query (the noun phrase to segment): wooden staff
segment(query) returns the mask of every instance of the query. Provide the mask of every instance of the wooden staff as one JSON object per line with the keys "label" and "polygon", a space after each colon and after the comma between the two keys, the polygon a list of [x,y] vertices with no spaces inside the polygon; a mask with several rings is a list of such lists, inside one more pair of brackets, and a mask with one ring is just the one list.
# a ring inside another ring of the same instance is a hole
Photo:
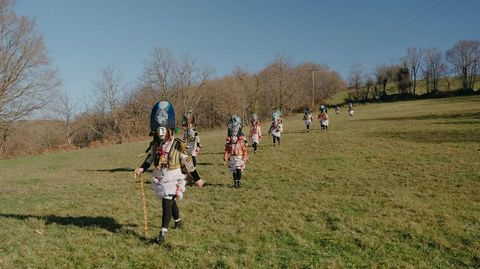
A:
{"label": "wooden staff", "polygon": [[140,179],[140,187],[142,200],[143,208],[144,227],[144,236],[146,237],[148,236],[148,232],[147,215],[146,201],[145,197],[144,184],[143,179],[141,174],[139,175]]}

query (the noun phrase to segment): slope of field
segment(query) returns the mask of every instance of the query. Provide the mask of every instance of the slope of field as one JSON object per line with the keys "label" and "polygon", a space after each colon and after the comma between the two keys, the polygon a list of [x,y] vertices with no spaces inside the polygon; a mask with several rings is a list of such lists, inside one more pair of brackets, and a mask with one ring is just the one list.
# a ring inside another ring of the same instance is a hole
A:
{"label": "slope of field", "polygon": [[133,169],[141,164],[147,141],[143,142],[0,161],[0,268],[294,268],[407,267],[474,268],[480,265],[480,97],[467,97],[367,105],[355,107],[355,117],[348,117],[345,109],[338,115],[330,111],[331,124],[328,132],[320,132],[317,120],[309,133],[305,133],[300,114],[285,120],[285,132],[279,147],[272,147],[267,135],[267,122],[263,123],[264,138],[256,155],[251,150],[241,190],[232,188],[231,175],[222,160],[225,130],[201,133],[203,147],[197,170],[209,184],[204,188],[188,187],[184,199],[179,204],[184,225],[182,230],[170,230],[166,243],[160,246],[149,242],[158,234],[160,227],[161,206],[150,189],[150,178],[145,174],[148,206],[149,236],[145,239],[142,231],[143,219],[139,180],[132,177]]}

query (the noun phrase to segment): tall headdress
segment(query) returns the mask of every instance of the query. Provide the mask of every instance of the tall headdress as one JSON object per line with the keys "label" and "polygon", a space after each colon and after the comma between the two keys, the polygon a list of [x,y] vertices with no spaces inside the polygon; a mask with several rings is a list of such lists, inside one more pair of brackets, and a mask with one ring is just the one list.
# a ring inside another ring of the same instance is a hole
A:
{"label": "tall headdress", "polygon": [[188,125],[189,124],[193,124],[191,125],[196,126],[197,122],[196,121],[196,116],[191,112],[186,112],[183,117],[182,124],[183,127],[187,127]]}
{"label": "tall headdress", "polygon": [[150,121],[151,133],[155,132],[159,127],[162,127],[170,129],[175,129],[176,126],[175,121],[175,113],[173,105],[167,101],[161,101],[156,103],[153,107],[151,112]]}
{"label": "tall headdress", "polygon": [[258,123],[259,119],[258,115],[256,113],[252,113],[250,117],[250,121],[253,125],[253,123]]}
{"label": "tall headdress", "polygon": [[234,136],[238,136],[239,132],[241,132],[242,126],[242,121],[240,117],[237,115],[235,114],[230,117],[227,127],[228,128],[227,133],[227,134],[229,137]]}
{"label": "tall headdress", "polygon": [[281,115],[281,111],[277,109],[278,110],[273,111],[272,116],[272,121],[276,121],[280,119],[282,114]]}

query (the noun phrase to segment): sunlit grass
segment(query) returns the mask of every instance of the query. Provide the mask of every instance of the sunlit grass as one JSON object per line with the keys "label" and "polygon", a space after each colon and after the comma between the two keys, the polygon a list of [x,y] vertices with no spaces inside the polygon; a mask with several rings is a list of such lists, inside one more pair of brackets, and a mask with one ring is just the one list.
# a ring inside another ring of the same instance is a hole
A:
{"label": "sunlit grass", "polygon": [[[340,115],[330,112],[331,122],[329,131],[321,132],[316,121],[312,132],[304,133],[301,114],[285,120],[285,133],[280,147],[272,147],[266,134],[256,155],[250,153],[242,189],[234,189],[230,173],[222,160],[225,130],[201,133],[203,147],[199,160],[199,172],[209,185],[203,189],[188,187],[183,200],[179,203],[184,226],[180,231],[170,230],[166,245],[158,246],[143,238],[143,222],[139,182],[132,177],[133,169],[142,162],[142,157],[135,157],[143,151],[149,141],[0,161],[0,268],[213,268],[425,267],[454,268],[480,267],[480,97],[468,97],[355,106],[355,117],[348,117],[345,108]],[[145,174],[148,205],[149,239],[154,239],[160,228],[161,207],[150,189],[149,177]],[[262,123],[265,134],[268,123]]]}

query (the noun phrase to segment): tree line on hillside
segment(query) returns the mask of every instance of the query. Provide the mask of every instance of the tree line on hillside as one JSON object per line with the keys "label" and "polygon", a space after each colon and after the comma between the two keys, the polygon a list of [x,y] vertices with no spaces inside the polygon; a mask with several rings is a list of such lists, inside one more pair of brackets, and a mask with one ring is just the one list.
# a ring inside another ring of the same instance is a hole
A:
{"label": "tree line on hillside", "polygon": [[[418,88],[419,80],[421,80],[424,92],[422,94],[428,97],[433,97],[446,91],[451,95],[453,90],[458,94],[462,94],[473,93],[480,69],[480,40],[461,40],[444,53],[435,48],[409,47],[406,51],[406,55],[400,59],[399,63],[390,65],[379,65],[369,72],[359,64],[352,66],[349,73],[347,80],[349,92],[345,102],[356,102],[385,101],[393,99],[401,99],[414,98],[419,95]],[[443,90],[441,87],[441,82],[443,85]]]}
{"label": "tree line on hillside", "polygon": [[[295,64],[291,58],[280,56],[275,59],[259,72],[254,72],[238,67],[229,75],[218,78],[212,77],[213,72],[209,67],[202,67],[189,55],[178,57],[171,50],[159,47],[152,50],[141,74],[132,87],[128,87],[121,72],[114,64],[101,68],[93,85],[94,97],[82,105],[60,89],[61,83],[51,65],[41,34],[36,31],[33,20],[16,14],[13,8],[15,0],[0,0],[0,158],[52,149],[62,146],[68,147],[87,146],[97,143],[119,143],[145,137],[149,133],[148,126],[150,110],[153,104],[160,100],[169,100],[174,104],[177,114],[177,120],[179,124],[184,112],[192,112],[196,115],[200,128],[211,128],[225,125],[228,117],[233,113],[241,113],[245,120],[251,112],[257,113],[262,119],[267,120],[273,109],[280,109],[285,114],[301,110],[308,105],[312,106],[346,88],[345,84],[340,75],[327,67],[316,63],[307,63]],[[39,116],[40,112],[45,113],[41,120],[33,120],[31,115]]]}
{"label": "tree line on hillside", "polygon": [[[238,113],[246,120],[251,113],[256,112],[264,121],[270,118],[273,109],[280,109],[285,114],[295,111],[301,111],[307,106],[312,106],[312,98],[318,103],[345,89],[346,85],[339,74],[325,66],[313,63],[294,64],[289,57],[277,57],[262,70],[255,73],[238,67],[229,75],[218,78],[212,78],[212,69],[199,67],[193,58],[187,56],[176,58],[171,50],[163,48],[155,48],[151,54],[139,79],[133,90],[128,91],[123,85],[120,71],[114,66],[109,66],[101,70],[99,78],[95,83],[95,104],[75,117],[69,113],[68,96],[64,94],[61,103],[55,107],[61,110],[56,114],[64,116],[59,120],[65,123],[64,128],[67,142],[79,146],[87,145],[93,141],[105,140],[117,143],[145,136],[149,132],[148,120],[152,105],[160,100],[170,100],[175,107],[179,124],[184,113],[191,112],[195,114],[200,127],[207,129],[225,125],[231,113]],[[312,75],[314,71],[316,83],[312,85]]]}
{"label": "tree line on hillside", "polygon": [[[268,121],[273,109],[279,109],[285,114],[302,111],[307,106],[313,111],[322,102],[347,88],[347,84],[338,73],[324,65],[312,62],[296,63],[290,57],[278,56],[258,72],[252,72],[240,67],[235,68],[231,74],[216,78],[210,68],[201,66],[189,55],[178,57],[170,49],[158,47],[153,49],[137,82],[126,82],[121,71],[113,64],[100,69],[92,86],[94,93],[93,99],[82,103],[60,90],[61,83],[51,65],[41,34],[36,31],[34,22],[30,19],[16,14],[13,8],[14,0],[0,0],[0,158],[54,149],[89,146],[99,143],[121,143],[145,137],[149,132],[149,115],[152,105],[160,100],[169,100],[174,104],[179,124],[184,113],[191,112],[196,115],[200,128],[212,128],[225,125],[231,113],[240,113],[245,121],[253,111],[260,116],[260,120]],[[347,81],[352,92],[347,101],[387,100],[392,91],[397,94],[416,95],[418,78],[422,77],[428,93],[438,93],[440,78],[446,79],[449,84],[451,74],[455,74],[461,82],[461,88],[465,91],[473,90],[478,72],[480,57],[480,41],[467,40],[459,42],[444,55],[435,49],[408,48],[406,56],[396,65],[378,66],[373,73],[366,72],[359,64],[353,67]],[[40,120],[32,120],[32,114],[38,116],[41,111],[47,114]]]}

